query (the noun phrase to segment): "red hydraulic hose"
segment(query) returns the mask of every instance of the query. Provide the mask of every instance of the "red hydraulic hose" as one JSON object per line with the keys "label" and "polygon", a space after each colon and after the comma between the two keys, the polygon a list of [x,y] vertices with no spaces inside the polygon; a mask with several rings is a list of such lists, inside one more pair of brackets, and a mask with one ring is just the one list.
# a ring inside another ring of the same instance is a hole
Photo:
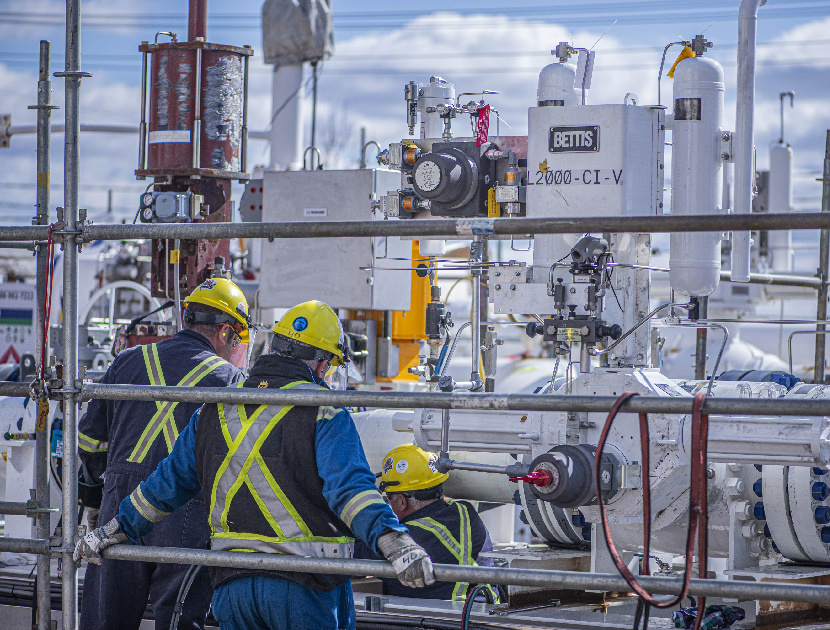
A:
{"label": "red hydraulic hose", "polygon": [[[691,577],[695,538],[697,533],[699,577],[707,577],[708,514],[707,509],[707,458],[708,416],[701,412],[705,394],[700,391],[693,401],[691,475],[689,515],[689,524],[686,542],[686,556],[681,593],[671,601],[658,601],[644,589],[622,559],[612,537],[601,492],[596,492],[602,527],[610,555],[618,570],[635,593],[648,604],[662,609],[677,605],[687,596]],[[649,574],[650,535],[651,517],[649,472],[650,468],[648,416],[642,412],[639,417],[641,445],[644,530],[643,555],[645,575]],[[625,391],[617,400],[609,413],[597,445],[594,467],[596,480],[600,478],[601,455],[614,420],[621,406],[638,393]],[[699,630],[705,610],[705,599],[700,597],[694,630]]]}

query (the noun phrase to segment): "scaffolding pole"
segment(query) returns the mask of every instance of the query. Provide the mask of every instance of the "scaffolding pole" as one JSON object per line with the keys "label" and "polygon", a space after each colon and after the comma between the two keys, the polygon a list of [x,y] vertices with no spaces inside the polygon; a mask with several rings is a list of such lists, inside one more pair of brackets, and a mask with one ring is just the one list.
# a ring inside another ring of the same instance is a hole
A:
{"label": "scaffolding pole", "polygon": [[[410,237],[432,237],[471,240],[475,234],[494,236],[541,234],[573,234],[610,232],[617,233],[660,233],[747,230],[830,229],[830,213],[814,212],[789,214],[715,215],[565,218],[444,219],[424,220],[239,223],[193,223],[117,224],[83,225],[82,241],[140,239],[294,238],[347,238],[397,236]],[[0,226],[5,241],[24,241],[43,240],[48,237],[48,228],[40,226]]]}
{"label": "scaffolding pole", "polygon": [[[540,411],[565,411],[608,412],[617,401],[617,396],[599,396],[519,394],[369,391],[365,390],[290,390],[247,388],[154,386],[84,383],[81,388],[81,399],[165,401],[236,404],[397,408]],[[791,399],[707,398],[701,411],[711,415],[752,415],[827,416],[828,406],[827,400]],[[637,396],[624,403],[619,411],[626,413],[692,414],[693,397]]]}
{"label": "scaffolding pole", "polygon": [[[49,224],[50,212],[50,190],[51,168],[50,152],[51,138],[51,110],[55,108],[51,105],[50,42],[43,40],[40,44],[39,78],[38,85],[37,116],[37,199],[36,224],[43,226]],[[19,243],[0,243],[0,246],[23,247],[35,249],[36,255],[37,322],[42,325],[36,326],[36,356],[39,362],[45,354],[43,350],[48,342],[44,335],[44,325],[46,302],[38,297],[46,294],[46,280],[48,268],[47,247]],[[47,427],[39,424],[36,428],[36,497],[37,507],[44,510],[50,507],[49,448]],[[51,566],[49,556],[39,555],[37,561],[36,592],[38,630],[51,630]],[[36,537],[47,540],[50,535],[50,513],[38,512],[36,520]]]}
{"label": "scaffolding pole", "polygon": [[[266,571],[277,571],[396,578],[396,572],[390,563],[383,561],[312,558],[284,554],[250,553],[127,545],[118,544],[103,551],[104,558],[136,561],[217,566]],[[505,584],[574,590],[589,590],[611,592],[630,592],[630,587],[620,575],[582,572],[509,568],[496,568],[460,565],[433,564],[436,581],[488,584]],[[692,579],[689,592],[693,595],[706,595],[737,599],[741,601],[754,600],[793,601],[826,604],[830,597],[830,586],[700,579]],[[647,591],[656,594],[674,595],[681,590],[682,578],[638,576],[638,580]]]}
{"label": "scaffolding pole", "polygon": [[64,258],[63,309],[62,329],[64,354],[61,392],[63,399],[63,472],[64,478],[62,502],[62,537],[64,550],[62,554],[62,630],[76,630],[78,622],[78,568],[71,551],[78,531],[77,513],[78,499],[78,487],[74,481],[78,464],[78,411],[75,386],[78,373],[78,275],[77,254],[80,241],[76,241],[79,212],[80,156],[80,86],[82,78],[89,75],[80,70],[81,37],[80,0],[66,0],[66,36],[65,71],[54,75],[65,78],[64,208],[62,229]]}

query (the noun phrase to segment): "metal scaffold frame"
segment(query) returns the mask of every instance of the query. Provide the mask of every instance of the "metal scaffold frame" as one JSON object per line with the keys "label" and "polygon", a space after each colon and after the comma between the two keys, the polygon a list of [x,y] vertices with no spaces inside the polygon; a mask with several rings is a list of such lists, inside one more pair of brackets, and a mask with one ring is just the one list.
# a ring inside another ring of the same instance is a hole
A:
{"label": "metal scaffold frame", "polygon": [[[291,238],[391,236],[469,238],[476,236],[606,232],[648,233],[810,229],[821,229],[823,245],[830,241],[830,160],[825,161],[823,206],[821,213],[701,216],[602,217],[579,219],[486,219],[280,223],[245,223],[114,225],[90,225],[81,220],[78,199],[79,182],[80,82],[89,75],[80,70],[80,0],[66,0],[66,69],[54,75],[66,79],[64,201],[62,220],[49,228],[49,131],[50,127],[49,44],[42,41],[38,109],[38,200],[37,225],[22,227],[0,226],[3,247],[37,247],[37,293],[43,295],[48,261],[40,243],[51,237],[62,244],[64,255],[63,348],[63,377],[50,383],[0,383],[0,396],[37,396],[64,402],[64,471],[75,471],[78,465],[78,412],[81,401],[92,399],[151,400],[272,404],[366,406],[370,407],[603,412],[612,409],[615,397],[541,395],[343,391],[290,391],[111,385],[82,383],[78,367],[78,252],[83,243],[95,240],[144,239]],[[49,539],[47,449],[46,430],[37,433],[37,539],[0,538],[0,551],[38,554],[37,601],[39,630],[50,628],[50,555],[62,558],[62,613],[64,630],[77,629],[78,569],[72,555],[78,532],[76,483],[64,483],[62,538],[59,544]],[[337,560],[267,554],[117,545],[103,552],[106,558],[125,560],[384,577],[396,577],[391,564],[379,561]],[[434,574],[441,581],[556,587],[581,590],[628,591],[627,583],[620,575],[596,573],[437,565]],[[825,603],[830,599],[830,586],[693,579],[689,593],[741,599]],[[827,415],[826,400],[722,399],[706,400],[703,413],[746,415]],[[622,412],[689,414],[692,410],[692,399],[640,397],[632,398],[621,407]],[[680,578],[642,577],[639,582],[652,594],[674,594],[680,589]],[[804,279],[826,303],[830,260],[823,254],[818,278]],[[7,508],[22,514],[32,511],[25,503]],[[38,327],[38,349],[46,343],[42,327]],[[45,316],[41,303],[37,310],[41,323]],[[819,321],[827,315],[819,306]]]}

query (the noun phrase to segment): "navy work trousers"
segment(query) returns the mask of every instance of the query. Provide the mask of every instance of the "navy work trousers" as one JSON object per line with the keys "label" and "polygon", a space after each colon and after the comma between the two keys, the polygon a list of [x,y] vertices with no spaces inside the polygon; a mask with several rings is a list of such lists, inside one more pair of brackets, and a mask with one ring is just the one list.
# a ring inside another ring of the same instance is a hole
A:
{"label": "navy work trousers", "polygon": [[218,586],[213,597],[213,616],[219,622],[221,630],[354,630],[356,622],[351,582],[347,582],[328,592],[317,591],[291,581],[265,575],[255,575],[236,578]]}
{"label": "navy work trousers", "polygon": [[[110,560],[104,559],[102,565],[88,564],[84,580],[80,626],[81,630],[134,630],[139,628],[148,602],[154,614],[156,628],[160,630],[169,627],[177,595],[188,567],[184,565]],[[208,549],[209,535],[206,507],[201,498],[196,498],[156,525],[153,532],[139,540],[140,545]],[[186,599],[178,628],[192,630],[203,629],[212,594],[208,571],[203,568],[198,573]],[[117,514],[120,501],[129,495],[146,476],[108,471],[98,523],[103,526]]]}

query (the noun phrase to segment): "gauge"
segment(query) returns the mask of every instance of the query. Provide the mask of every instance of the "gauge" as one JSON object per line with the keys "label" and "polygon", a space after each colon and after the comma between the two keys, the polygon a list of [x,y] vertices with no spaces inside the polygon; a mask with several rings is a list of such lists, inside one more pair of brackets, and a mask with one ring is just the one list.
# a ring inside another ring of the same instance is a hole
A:
{"label": "gauge", "polygon": [[436,189],[441,182],[441,170],[438,164],[430,160],[424,160],[416,168],[414,172],[414,179],[417,187],[426,192],[430,192]]}

